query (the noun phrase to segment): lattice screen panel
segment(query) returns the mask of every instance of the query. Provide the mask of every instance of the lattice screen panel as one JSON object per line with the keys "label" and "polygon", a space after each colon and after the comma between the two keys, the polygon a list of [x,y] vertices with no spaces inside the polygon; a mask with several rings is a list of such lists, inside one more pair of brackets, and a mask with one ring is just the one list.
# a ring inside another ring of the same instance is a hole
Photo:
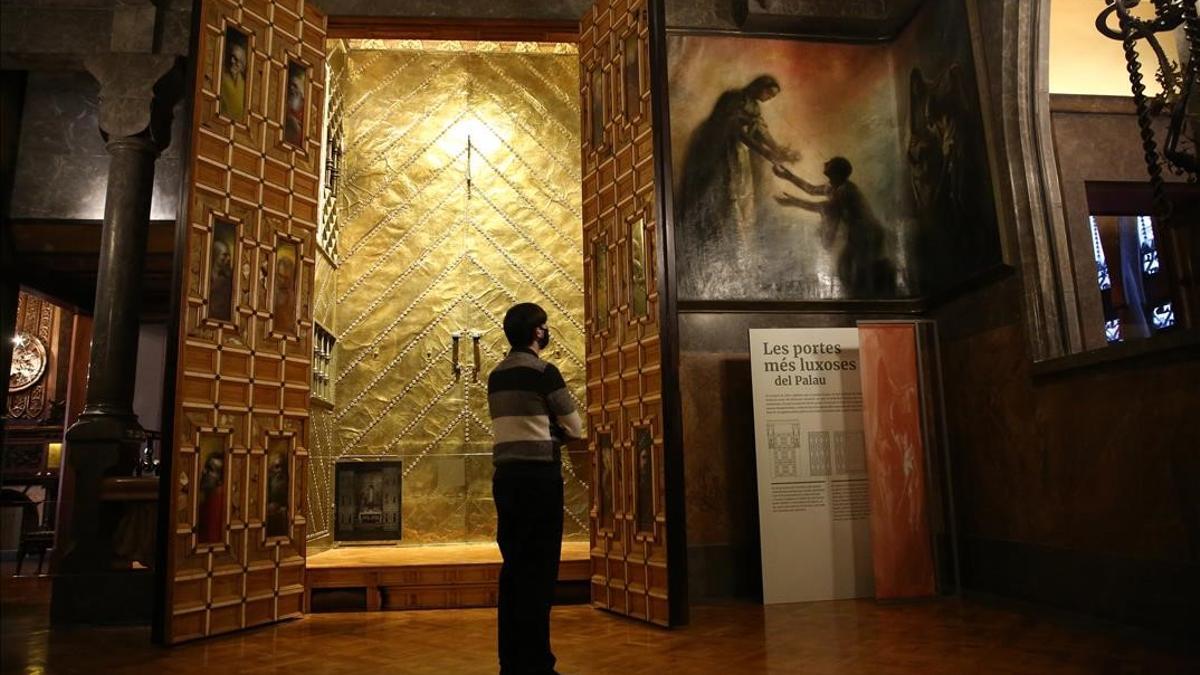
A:
{"label": "lattice screen panel", "polygon": [[323,102],[325,19],[312,5],[299,0],[206,0],[201,3],[202,23],[194,104],[185,286],[181,321],[174,437],[170,467],[173,532],[168,555],[168,597],[164,639],[174,643],[298,616],[302,608],[305,541],[313,291]]}
{"label": "lattice screen panel", "polygon": [[653,131],[650,112],[649,25],[646,0],[601,0],[582,18],[580,49],[583,133],[583,210],[588,343],[587,370],[589,440],[595,478],[592,499],[592,601],[597,606],[662,625],[669,625],[666,509],[664,497],[662,370],[656,257],[656,216]]}

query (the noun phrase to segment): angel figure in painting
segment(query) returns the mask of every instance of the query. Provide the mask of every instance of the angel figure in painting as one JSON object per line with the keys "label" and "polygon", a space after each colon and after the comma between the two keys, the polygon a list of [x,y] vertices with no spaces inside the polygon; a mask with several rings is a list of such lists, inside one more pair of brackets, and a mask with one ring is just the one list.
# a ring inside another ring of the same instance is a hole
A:
{"label": "angel figure in painting", "polygon": [[860,188],[849,178],[853,171],[853,165],[845,157],[835,157],[826,162],[823,172],[830,182],[823,185],[815,185],[797,176],[781,164],[774,166],[774,173],[812,196],[824,197],[824,201],[813,201],[784,192],[775,199],[784,206],[801,208],[822,215],[821,239],[826,248],[832,249],[839,234],[844,232],[846,240],[838,258],[837,273],[845,292],[854,297],[889,297],[895,294],[895,266],[885,255],[887,232],[875,216]]}
{"label": "angel figure in painting", "polygon": [[754,251],[748,250],[756,217],[754,156],[773,164],[789,163],[798,159],[800,154],[773,139],[762,114],[762,104],[775,98],[780,92],[780,83],[772,75],[761,75],[742,88],[725,91],[717,100],[710,114],[693,132],[685,155],[678,222],[682,241],[693,250],[689,259],[699,268],[721,263],[737,266],[737,257],[750,258]]}

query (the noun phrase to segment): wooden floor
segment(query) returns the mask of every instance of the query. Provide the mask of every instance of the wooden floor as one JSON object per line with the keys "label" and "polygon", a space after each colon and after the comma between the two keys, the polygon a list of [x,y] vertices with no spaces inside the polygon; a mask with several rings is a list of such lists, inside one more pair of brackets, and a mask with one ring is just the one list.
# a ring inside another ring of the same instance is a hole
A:
{"label": "wooden floor", "polygon": [[[880,605],[870,601],[848,601],[764,607],[748,604],[695,607],[691,626],[669,631],[619,618],[585,606],[556,607],[553,612],[553,641],[563,674],[676,675],[781,673],[962,674],[984,673],[1163,674],[1200,672],[1200,659],[1185,646],[1155,643],[1149,635],[1026,607],[983,602],[946,600],[912,605]],[[150,646],[146,628],[48,630],[45,585],[1,579],[0,670],[4,673],[127,673],[202,674],[268,673],[368,675],[394,673],[451,675],[495,672],[494,609],[475,609],[329,614],[314,615],[285,624],[169,649]]]}

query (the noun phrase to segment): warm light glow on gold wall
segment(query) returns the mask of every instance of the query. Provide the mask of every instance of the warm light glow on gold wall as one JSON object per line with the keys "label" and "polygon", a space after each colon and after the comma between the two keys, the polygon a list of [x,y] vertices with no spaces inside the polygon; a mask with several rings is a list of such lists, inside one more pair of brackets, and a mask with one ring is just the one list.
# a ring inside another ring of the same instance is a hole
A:
{"label": "warm light glow on gold wall", "polygon": [[[487,405],[486,376],[509,349],[500,321],[513,302],[535,300],[547,310],[554,337],[547,356],[559,366],[581,409],[585,394],[585,363],[578,57],[575,46],[356,40],[330,55],[333,95],[340,97],[347,143],[335,206],[342,230],[339,268],[318,267],[316,307],[338,338],[333,372],[334,410],[314,412],[310,503],[316,530],[334,519],[334,463],[341,457],[379,457],[404,460],[401,517],[405,545],[495,540],[495,509],[491,502],[491,434]],[[566,539],[587,539],[588,502],[586,457],[564,457]]]}
{"label": "warm light glow on gold wall", "polygon": [[[1095,29],[1094,20],[1106,4],[1103,0],[1051,0],[1049,59],[1049,93],[1069,94],[1132,96],[1131,87],[1128,77],[1122,43],[1103,36]],[[1139,48],[1148,95],[1161,91],[1154,77],[1157,67],[1157,61],[1152,49],[1143,43]],[[1170,34],[1159,36],[1164,50],[1173,61],[1179,60],[1175,41]],[[1145,1],[1134,12],[1140,16],[1148,17],[1154,14],[1152,5]]]}

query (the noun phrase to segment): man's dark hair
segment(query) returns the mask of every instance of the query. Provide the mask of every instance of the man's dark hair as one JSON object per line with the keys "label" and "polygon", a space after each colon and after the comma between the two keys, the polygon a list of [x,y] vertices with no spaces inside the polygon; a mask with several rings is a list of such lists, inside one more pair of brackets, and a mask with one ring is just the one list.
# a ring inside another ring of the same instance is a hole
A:
{"label": "man's dark hair", "polygon": [[753,80],[745,87],[745,91],[753,96],[755,96],[769,89],[781,89],[778,80],[773,76],[764,74],[757,77]]}
{"label": "man's dark hair", "polygon": [[853,169],[851,162],[846,158],[839,156],[835,156],[828,161],[826,165],[826,170],[829,175],[838,177],[842,180],[847,180],[852,173]]}
{"label": "man's dark hair", "polygon": [[504,333],[511,346],[515,348],[528,348],[535,338],[535,330],[546,323],[548,318],[546,312],[538,305],[534,303],[520,303],[513,306],[506,312],[503,322]]}

